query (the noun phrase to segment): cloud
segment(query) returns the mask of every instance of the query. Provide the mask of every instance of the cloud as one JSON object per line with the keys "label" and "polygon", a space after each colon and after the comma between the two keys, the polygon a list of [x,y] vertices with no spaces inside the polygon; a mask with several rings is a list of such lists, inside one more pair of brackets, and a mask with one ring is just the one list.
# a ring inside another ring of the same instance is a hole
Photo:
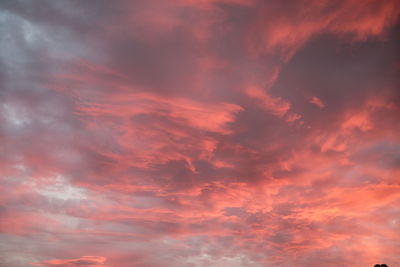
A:
{"label": "cloud", "polygon": [[331,266],[344,265],[371,266],[377,262],[385,262],[390,266],[398,262],[399,216],[399,114],[398,69],[400,57],[397,51],[400,7],[397,1],[289,1],[283,5],[280,1],[209,0],[205,1],[83,1],[29,3],[25,1],[1,1],[0,58],[0,221],[0,265],[17,267],[30,266],[165,266],[166,261],[169,266]]}
{"label": "cloud", "polygon": [[310,98],[310,103],[311,103],[315,105],[321,109],[325,107],[324,103],[318,98],[314,96]]}
{"label": "cloud", "polygon": [[253,98],[258,99],[263,107],[270,112],[275,115],[279,117],[283,116],[287,113],[290,108],[290,104],[281,99],[277,98],[274,98],[270,96],[261,89],[259,88],[251,87],[247,89],[247,93],[249,97]]}
{"label": "cloud", "polygon": [[99,256],[82,256],[82,257],[75,259],[58,259],[46,261],[38,263],[34,263],[35,266],[58,266],[71,267],[75,266],[88,267],[94,267],[107,266],[103,264],[106,262],[106,258]]}

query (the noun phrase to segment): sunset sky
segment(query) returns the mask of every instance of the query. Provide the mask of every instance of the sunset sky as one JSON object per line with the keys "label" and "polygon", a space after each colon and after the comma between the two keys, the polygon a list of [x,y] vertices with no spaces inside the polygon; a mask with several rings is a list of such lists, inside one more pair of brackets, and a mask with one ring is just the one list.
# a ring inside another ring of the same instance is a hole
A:
{"label": "sunset sky", "polygon": [[371,267],[378,262],[393,267],[400,265],[400,0],[51,0],[0,0],[0,267],[7,267],[297,267]]}

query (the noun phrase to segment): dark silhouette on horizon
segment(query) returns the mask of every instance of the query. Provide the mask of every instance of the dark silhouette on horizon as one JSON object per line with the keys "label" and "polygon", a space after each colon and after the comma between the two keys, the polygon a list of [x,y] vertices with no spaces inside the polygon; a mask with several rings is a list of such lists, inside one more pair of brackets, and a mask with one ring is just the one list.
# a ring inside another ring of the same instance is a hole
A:
{"label": "dark silhouette on horizon", "polygon": [[374,267],[390,267],[388,265],[384,264],[375,264]]}

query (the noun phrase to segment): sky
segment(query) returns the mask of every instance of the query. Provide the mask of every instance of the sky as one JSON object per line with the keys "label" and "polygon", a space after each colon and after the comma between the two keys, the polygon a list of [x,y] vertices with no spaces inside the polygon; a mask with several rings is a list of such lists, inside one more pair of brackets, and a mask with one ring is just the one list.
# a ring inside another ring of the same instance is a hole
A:
{"label": "sky", "polygon": [[0,267],[166,267],[260,267],[345,266],[364,267],[384,262],[391,267],[400,266],[400,47],[400,1],[395,0],[99,0],[1,0],[0,9]]}

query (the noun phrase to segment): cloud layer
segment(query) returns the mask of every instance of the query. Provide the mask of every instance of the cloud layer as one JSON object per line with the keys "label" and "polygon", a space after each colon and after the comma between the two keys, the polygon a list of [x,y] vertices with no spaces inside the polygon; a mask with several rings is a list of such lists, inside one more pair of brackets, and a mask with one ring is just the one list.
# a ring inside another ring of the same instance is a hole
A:
{"label": "cloud layer", "polygon": [[370,266],[382,262],[395,266],[400,260],[400,114],[398,37],[400,5],[398,0],[274,1],[209,0],[63,1],[5,1],[0,2],[0,157],[0,265],[14,267],[37,266],[146,267],[175,266]]}

